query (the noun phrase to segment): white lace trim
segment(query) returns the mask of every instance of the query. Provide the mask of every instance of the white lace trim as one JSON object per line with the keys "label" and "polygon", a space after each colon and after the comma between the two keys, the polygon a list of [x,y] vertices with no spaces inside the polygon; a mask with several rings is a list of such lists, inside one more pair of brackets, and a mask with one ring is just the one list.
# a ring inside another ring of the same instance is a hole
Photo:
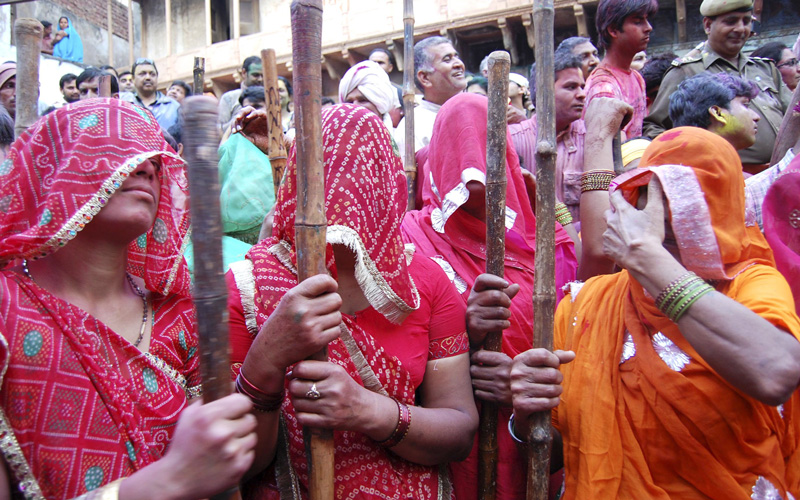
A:
{"label": "white lace trim", "polygon": [[430,258],[441,267],[447,276],[454,285],[459,294],[463,294],[467,290],[468,286],[465,280],[458,275],[450,264],[441,256],[438,255]]}
{"label": "white lace trim", "polygon": [[690,363],[691,358],[667,337],[660,332],[653,336],[652,341],[653,346],[656,352],[669,368],[679,373],[684,367]]}

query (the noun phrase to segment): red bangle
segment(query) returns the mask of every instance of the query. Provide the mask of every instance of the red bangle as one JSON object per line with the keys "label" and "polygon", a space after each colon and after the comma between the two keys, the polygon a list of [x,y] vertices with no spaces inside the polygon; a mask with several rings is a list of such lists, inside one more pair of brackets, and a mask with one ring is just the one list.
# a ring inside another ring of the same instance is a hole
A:
{"label": "red bangle", "polygon": [[278,410],[282,405],[284,397],[284,390],[278,393],[270,394],[266,393],[250,382],[240,370],[235,382],[235,387],[237,392],[246,396],[250,399],[253,404],[255,409],[263,412]]}
{"label": "red bangle", "polygon": [[383,447],[390,448],[396,446],[405,439],[409,431],[411,423],[411,412],[409,407],[405,404],[399,401],[395,400],[398,406],[399,416],[398,422],[391,436],[385,440],[377,442]]}

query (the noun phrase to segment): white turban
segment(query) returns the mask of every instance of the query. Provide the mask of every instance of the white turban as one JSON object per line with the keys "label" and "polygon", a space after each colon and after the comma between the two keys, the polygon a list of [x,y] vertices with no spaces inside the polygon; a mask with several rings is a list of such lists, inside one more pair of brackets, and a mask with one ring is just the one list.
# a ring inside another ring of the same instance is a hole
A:
{"label": "white turban", "polygon": [[364,97],[374,105],[386,122],[388,112],[400,106],[396,88],[392,84],[386,72],[377,64],[371,61],[363,61],[350,68],[341,79],[339,86],[339,102],[345,102],[347,97],[353,90],[358,89]]}

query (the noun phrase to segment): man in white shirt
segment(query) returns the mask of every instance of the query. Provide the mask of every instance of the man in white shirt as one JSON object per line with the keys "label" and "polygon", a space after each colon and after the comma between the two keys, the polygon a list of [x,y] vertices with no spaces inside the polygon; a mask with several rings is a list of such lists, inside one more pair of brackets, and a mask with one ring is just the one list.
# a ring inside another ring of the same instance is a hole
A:
{"label": "man in white shirt", "polygon": [[[466,76],[465,67],[453,45],[446,37],[436,36],[421,40],[415,45],[414,50],[415,84],[423,95],[423,100],[414,110],[414,132],[415,152],[428,145],[432,134],[434,122],[440,108],[448,99],[459,93],[463,92],[466,87]],[[404,151],[405,139],[405,117],[398,125],[394,133],[394,138],[402,157]]]}

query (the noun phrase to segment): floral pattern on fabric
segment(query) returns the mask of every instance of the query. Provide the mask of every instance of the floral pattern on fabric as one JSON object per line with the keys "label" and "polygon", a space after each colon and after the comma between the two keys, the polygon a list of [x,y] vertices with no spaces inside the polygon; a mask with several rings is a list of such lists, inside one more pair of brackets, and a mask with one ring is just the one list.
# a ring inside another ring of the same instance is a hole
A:
{"label": "floral pattern on fabric", "polygon": [[652,341],[653,346],[656,352],[668,367],[674,371],[678,372],[682,371],[684,367],[690,363],[691,358],[673,342],[659,331],[653,336]]}

